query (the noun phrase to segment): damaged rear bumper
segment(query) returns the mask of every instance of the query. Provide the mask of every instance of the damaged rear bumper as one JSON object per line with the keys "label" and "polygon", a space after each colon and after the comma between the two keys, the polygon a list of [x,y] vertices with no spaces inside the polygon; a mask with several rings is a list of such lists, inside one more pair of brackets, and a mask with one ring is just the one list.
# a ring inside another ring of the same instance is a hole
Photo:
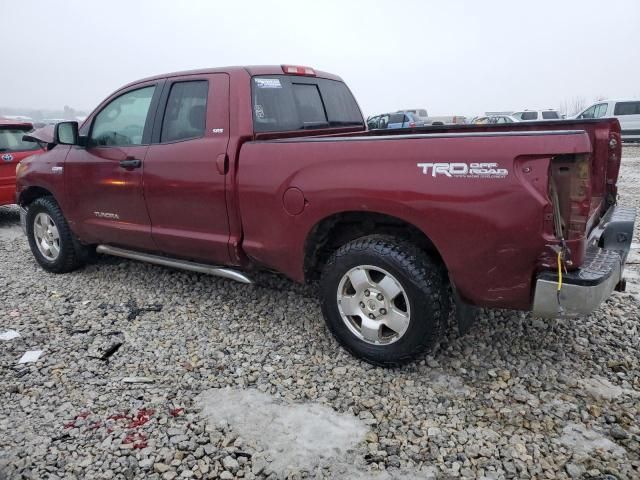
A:
{"label": "damaged rear bumper", "polygon": [[636,213],[634,208],[612,206],[607,212],[589,237],[585,259],[580,269],[566,273],[563,277],[562,288],[558,294],[558,272],[547,271],[539,274],[536,281],[532,312],[536,315],[544,317],[555,317],[562,315],[590,314],[595,310],[607,299],[622,280],[625,263],[631,247]]}

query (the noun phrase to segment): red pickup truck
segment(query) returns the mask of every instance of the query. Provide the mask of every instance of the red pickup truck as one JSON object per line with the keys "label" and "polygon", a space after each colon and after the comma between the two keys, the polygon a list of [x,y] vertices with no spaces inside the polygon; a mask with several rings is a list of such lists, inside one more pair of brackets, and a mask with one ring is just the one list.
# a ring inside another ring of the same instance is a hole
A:
{"label": "red pickup truck", "polygon": [[16,177],[16,165],[24,158],[35,153],[33,152],[41,149],[37,143],[23,141],[23,135],[33,129],[32,123],[0,118],[0,206],[15,203]]}
{"label": "red pickup truck", "polygon": [[76,122],[59,123],[46,153],[23,161],[19,166],[17,195],[31,249],[38,263],[49,272],[64,273],[81,266],[93,251],[250,282],[252,270],[275,270],[299,282],[317,280],[324,316],[331,332],[347,350],[372,363],[390,367],[411,361],[435,342],[445,326],[452,306],[464,326],[476,307],[520,309],[547,316],[590,313],[624,282],[622,275],[633,232],[636,211],[617,205],[616,183],[621,159],[620,127],[615,119],[546,122],[483,126],[443,126],[368,132],[357,102],[339,77],[310,68],[286,65],[223,68],[168,74],[133,82],[110,95],[79,128]]}

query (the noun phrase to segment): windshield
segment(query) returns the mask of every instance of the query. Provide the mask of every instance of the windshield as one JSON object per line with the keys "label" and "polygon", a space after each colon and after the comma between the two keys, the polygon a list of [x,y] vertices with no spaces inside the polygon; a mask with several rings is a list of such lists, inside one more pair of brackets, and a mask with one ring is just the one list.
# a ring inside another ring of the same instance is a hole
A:
{"label": "windshield", "polygon": [[273,132],[342,126],[364,126],[362,115],[352,95],[343,82],[312,77],[284,75],[255,76],[252,80],[252,97],[254,128],[255,132]]}
{"label": "windshield", "polygon": [[40,148],[38,144],[33,142],[26,142],[21,139],[28,132],[23,129],[14,129],[10,128],[8,129],[0,129],[0,152],[9,152],[32,151],[37,150]]}

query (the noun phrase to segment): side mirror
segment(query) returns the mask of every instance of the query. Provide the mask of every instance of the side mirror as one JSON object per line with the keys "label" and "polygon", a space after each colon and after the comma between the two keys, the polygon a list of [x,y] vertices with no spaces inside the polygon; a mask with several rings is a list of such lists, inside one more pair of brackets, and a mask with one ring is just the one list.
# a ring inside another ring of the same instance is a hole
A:
{"label": "side mirror", "polygon": [[55,125],[54,134],[54,143],[64,145],[78,145],[79,141],[78,128],[78,122],[74,121],[69,121],[67,122],[61,122]]}

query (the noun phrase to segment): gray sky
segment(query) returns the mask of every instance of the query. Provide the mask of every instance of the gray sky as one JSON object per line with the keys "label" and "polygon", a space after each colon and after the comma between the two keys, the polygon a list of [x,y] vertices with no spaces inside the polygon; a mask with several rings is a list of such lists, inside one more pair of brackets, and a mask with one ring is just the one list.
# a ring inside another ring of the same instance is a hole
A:
{"label": "gray sky", "polygon": [[66,105],[89,110],[120,85],[153,74],[211,66],[289,63],[307,65],[341,75],[355,94],[365,114],[415,107],[426,107],[431,114],[474,114],[489,110],[558,107],[562,101],[581,95],[589,102],[597,97],[640,97],[640,0],[426,1],[238,1],[120,1],[0,0],[3,45],[0,81],[0,106],[54,109]]}

